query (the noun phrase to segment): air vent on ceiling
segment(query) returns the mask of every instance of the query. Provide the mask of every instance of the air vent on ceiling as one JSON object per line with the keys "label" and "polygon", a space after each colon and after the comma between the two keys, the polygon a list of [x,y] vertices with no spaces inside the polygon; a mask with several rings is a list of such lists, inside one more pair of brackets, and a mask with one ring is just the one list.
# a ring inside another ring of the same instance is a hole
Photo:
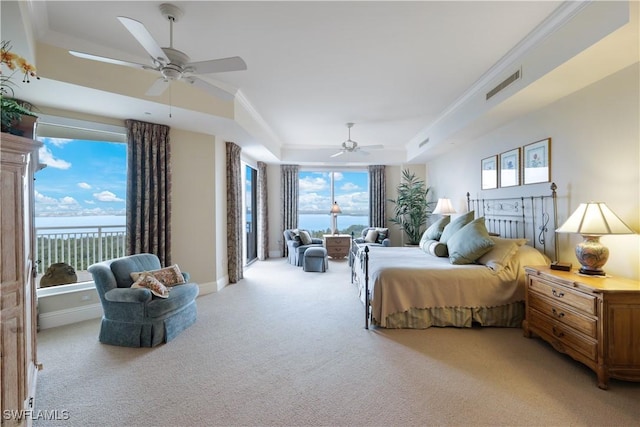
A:
{"label": "air vent on ceiling", "polygon": [[522,71],[518,70],[486,94],[486,100],[488,100],[504,89],[511,84],[521,78],[521,72]]}
{"label": "air vent on ceiling", "polygon": [[426,138],[426,139],[419,143],[419,148],[420,148],[427,144],[428,142],[429,144],[429,137]]}

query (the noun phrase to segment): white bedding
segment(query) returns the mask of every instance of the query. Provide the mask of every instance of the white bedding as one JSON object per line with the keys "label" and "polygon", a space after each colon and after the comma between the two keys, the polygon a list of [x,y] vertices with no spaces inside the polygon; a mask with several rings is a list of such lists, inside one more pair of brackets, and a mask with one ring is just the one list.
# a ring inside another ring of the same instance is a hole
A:
{"label": "white bedding", "polygon": [[[503,270],[497,273],[483,265],[452,265],[447,258],[439,258],[426,253],[417,247],[369,247],[369,288],[372,317],[378,325],[385,327],[387,316],[417,308],[452,307],[494,307],[524,300],[525,273],[523,269],[524,265],[542,265],[548,262],[545,256],[529,246],[522,246]],[[364,303],[364,274],[362,270],[362,255],[355,258],[355,270],[361,298]]]}

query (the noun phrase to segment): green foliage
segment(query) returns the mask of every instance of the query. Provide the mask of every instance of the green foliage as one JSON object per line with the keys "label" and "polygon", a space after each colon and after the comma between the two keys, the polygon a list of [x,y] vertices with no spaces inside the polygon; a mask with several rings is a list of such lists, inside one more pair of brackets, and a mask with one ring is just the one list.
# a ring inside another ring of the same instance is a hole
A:
{"label": "green foliage", "polygon": [[125,234],[121,233],[102,235],[101,237],[84,235],[81,237],[72,237],[66,238],[38,236],[36,246],[36,258],[42,262],[38,266],[38,273],[43,274],[50,265],[57,262],[63,262],[69,264],[77,271],[85,271],[91,264],[124,255],[126,246]]}
{"label": "green foliage", "polygon": [[403,179],[397,189],[397,199],[388,199],[388,201],[394,204],[394,216],[388,220],[399,226],[400,229],[405,231],[409,244],[417,245],[419,242],[427,222],[427,218],[431,215],[433,203],[427,201],[430,190],[426,185],[425,181],[416,177],[415,173],[405,169],[403,172]]}

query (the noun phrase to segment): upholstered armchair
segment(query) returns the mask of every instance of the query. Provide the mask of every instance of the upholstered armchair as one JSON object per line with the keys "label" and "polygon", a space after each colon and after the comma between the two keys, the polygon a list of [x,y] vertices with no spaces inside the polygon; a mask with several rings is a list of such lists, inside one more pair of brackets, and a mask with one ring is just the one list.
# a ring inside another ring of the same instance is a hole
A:
{"label": "upholstered armchair", "polygon": [[[390,246],[389,233],[389,228],[373,227],[367,227],[362,230],[360,237],[354,239],[356,243],[361,244],[365,244],[375,246],[382,246],[386,247]],[[367,239],[368,234],[370,238]]]}
{"label": "upholstered armchair", "polygon": [[98,263],[91,265],[88,270],[92,275],[103,309],[103,314],[99,338],[100,342],[113,345],[132,347],[152,347],[171,340],[196,321],[197,310],[195,300],[199,292],[198,284],[189,283],[189,274],[182,273],[185,283],[165,288],[169,290],[163,297],[158,297],[157,289],[144,287],[132,288],[134,282],[130,273],[158,271],[162,268],[158,256],[151,254],[136,254]]}
{"label": "upholstered armchair", "polygon": [[318,238],[311,238],[311,243],[307,244],[303,244],[300,238],[294,230],[285,230],[283,234],[287,245],[288,253],[288,262],[293,265],[298,266],[302,266],[305,251],[311,247],[323,247],[323,240]]}

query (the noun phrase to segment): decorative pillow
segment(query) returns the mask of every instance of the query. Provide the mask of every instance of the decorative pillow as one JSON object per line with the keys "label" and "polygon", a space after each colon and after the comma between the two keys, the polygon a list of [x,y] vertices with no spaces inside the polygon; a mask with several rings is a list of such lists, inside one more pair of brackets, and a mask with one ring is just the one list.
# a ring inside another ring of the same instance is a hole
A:
{"label": "decorative pillow", "polygon": [[376,243],[377,237],[378,239],[378,231],[374,229],[369,229],[371,230],[368,230],[364,239],[364,242],[367,243]]}
{"label": "decorative pillow", "polygon": [[295,242],[301,243],[300,232],[298,229],[292,229],[290,231],[292,238]]}
{"label": "decorative pillow", "polygon": [[469,264],[473,263],[479,258],[490,250],[494,245],[494,241],[491,239],[485,226],[484,217],[480,217],[472,221],[463,227],[452,236],[447,242],[450,262],[453,264]]}
{"label": "decorative pillow", "polygon": [[440,257],[448,257],[448,250],[447,245],[440,242],[436,240],[431,240],[425,239],[420,242],[420,246],[423,251],[433,256]]}
{"label": "decorative pillow", "polygon": [[389,233],[389,229],[387,228],[376,228],[377,233],[376,243],[382,244],[383,241],[388,237]]}
{"label": "decorative pillow", "polygon": [[302,244],[304,245],[308,245],[312,243],[312,239],[308,231],[304,230],[300,230],[299,233],[300,239]]}
{"label": "decorative pillow", "polygon": [[494,246],[486,253],[476,260],[478,264],[485,265],[496,273],[498,273],[503,270],[505,266],[509,264],[511,258],[515,255],[519,248],[528,241],[525,239],[509,239],[489,236],[494,243]]}
{"label": "decorative pillow", "polygon": [[155,295],[162,298],[168,298],[169,294],[169,290],[158,280],[149,272],[144,272],[140,274],[131,287],[132,288],[147,288]]}
{"label": "decorative pillow", "polygon": [[442,234],[444,229],[450,222],[450,216],[444,216],[438,220],[428,227],[422,237],[431,240],[440,240]]}
{"label": "decorative pillow", "polygon": [[177,285],[184,284],[185,280],[177,264],[157,270],[150,271],[146,272],[134,272],[130,273],[131,278],[136,282],[142,274],[149,273],[165,286],[170,287]]}
{"label": "decorative pillow", "polygon": [[439,241],[443,243],[447,243],[450,238],[458,231],[473,220],[475,214],[473,210],[469,212],[465,213],[450,221],[450,223],[445,226],[439,239]]}

